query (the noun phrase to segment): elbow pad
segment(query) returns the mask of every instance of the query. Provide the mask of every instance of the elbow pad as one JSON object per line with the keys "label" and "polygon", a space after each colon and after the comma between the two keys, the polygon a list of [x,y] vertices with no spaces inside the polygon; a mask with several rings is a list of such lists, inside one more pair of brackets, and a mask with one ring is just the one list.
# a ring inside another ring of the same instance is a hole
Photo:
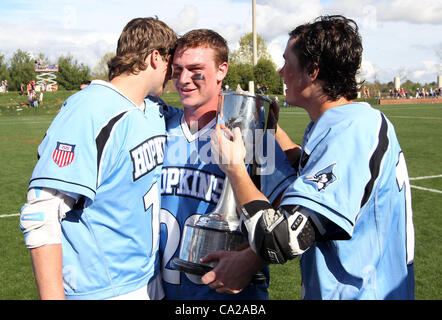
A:
{"label": "elbow pad", "polygon": [[281,264],[305,252],[312,244],[316,238],[316,229],[311,218],[311,211],[300,206],[282,206],[277,210],[273,209],[267,201],[257,200],[244,205],[241,209],[241,231],[247,235],[251,248],[267,262]]}
{"label": "elbow pad", "polygon": [[34,248],[49,244],[60,244],[62,239],[61,232],[61,221],[65,216],[67,212],[71,210],[75,203],[74,199],[56,190],[47,188],[33,188],[28,191],[27,198],[27,203],[21,208],[20,215],[20,228],[24,235],[25,244],[27,248]]}

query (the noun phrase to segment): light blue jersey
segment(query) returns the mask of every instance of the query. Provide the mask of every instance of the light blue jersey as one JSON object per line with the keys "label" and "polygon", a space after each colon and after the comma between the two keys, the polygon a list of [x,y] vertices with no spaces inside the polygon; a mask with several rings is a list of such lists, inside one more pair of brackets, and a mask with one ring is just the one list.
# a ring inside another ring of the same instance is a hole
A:
{"label": "light blue jersey", "polygon": [[62,222],[63,274],[65,292],[68,299],[104,299],[128,293],[145,286],[154,275],[159,241],[159,184],[166,140],[164,119],[161,108],[156,102],[146,99],[144,112],[108,83],[94,80],[91,85],[70,97],[64,104],[39,147],[39,159],[31,177],[30,187],[48,187],[81,196],[80,201],[84,201],[82,208],[70,211]]}
{"label": "light blue jersey", "polygon": [[318,241],[302,255],[301,260],[304,299],[414,299],[414,233],[412,217],[410,185],[404,157],[392,125],[382,113],[365,103],[352,103],[327,110],[318,120],[308,126],[304,138],[298,178],[284,193],[281,205],[301,205],[315,211],[322,219],[325,232],[323,241]]}
{"label": "light blue jersey", "polygon": [[[210,300],[217,299],[268,299],[268,288],[269,273],[267,267],[263,271],[267,278],[267,283],[250,285],[237,295],[220,294],[201,282],[200,277],[176,271],[171,264],[174,257],[178,257],[184,225],[190,220],[195,221],[202,215],[206,215],[212,212],[215,208],[223,189],[225,175],[216,164],[210,160],[210,136],[215,127],[216,118],[193,135],[184,119],[183,111],[169,106],[169,110],[166,114],[166,125],[168,134],[166,148],[166,153],[162,177],[162,185],[160,255],[162,259],[162,268],[163,286],[167,299],[188,299]],[[295,170],[291,167],[279,145],[274,144],[276,149],[274,170],[272,174],[261,175],[260,188],[272,203],[280,193],[294,181],[296,174]],[[266,136],[264,142],[268,140]]]}

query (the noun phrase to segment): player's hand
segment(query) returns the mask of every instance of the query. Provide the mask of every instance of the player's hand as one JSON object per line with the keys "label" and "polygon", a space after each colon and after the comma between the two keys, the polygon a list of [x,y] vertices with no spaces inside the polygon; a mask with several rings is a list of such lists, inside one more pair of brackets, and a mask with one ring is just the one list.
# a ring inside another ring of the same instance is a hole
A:
{"label": "player's hand", "polygon": [[246,151],[242,137],[241,130],[237,127],[233,129],[233,132],[223,125],[218,124],[211,137],[211,150],[214,161],[218,164],[222,171],[228,174],[230,170],[235,170],[239,166],[244,165],[244,160],[246,155]]}
{"label": "player's hand", "polygon": [[280,107],[278,102],[274,99],[272,99],[270,105],[268,118],[267,129],[273,130],[276,132],[278,125],[279,115]]}
{"label": "player's hand", "polygon": [[204,284],[208,284],[210,288],[215,290],[219,293],[223,293],[236,294],[242,291],[250,282],[255,273],[266,265],[250,248],[239,251],[219,251],[210,253],[200,260],[205,263],[213,261],[218,261],[218,264],[209,272],[204,275],[201,279]]}
{"label": "player's hand", "polygon": [[242,288],[246,286],[250,280],[250,279],[244,284],[240,285],[234,284],[234,280],[228,278],[234,275],[233,271],[229,271],[229,267],[234,266],[234,264],[228,262],[231,258],[227,251],[218,251],[216,252],[210,253],[201,259],[201,262],[219,261],[216,267],[204,275],[201,279],[203,283],[209,285],[210,288],[217,291],[219,293],[223,293],[236,294],[242,291]]}

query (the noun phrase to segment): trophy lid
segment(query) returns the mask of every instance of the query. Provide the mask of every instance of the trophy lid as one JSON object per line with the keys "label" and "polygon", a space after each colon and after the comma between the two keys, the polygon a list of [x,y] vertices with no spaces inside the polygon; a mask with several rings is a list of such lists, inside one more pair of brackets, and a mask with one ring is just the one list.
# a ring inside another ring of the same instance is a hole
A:
{"label": "trophy lid", "polygon": [[218,95],[222,96],[229,95],[239,95],[254,98],[262,99],[268,101],[266,102],[271,102],[271,99],[265,96],[258,95],[252,94],[246,91],[223,91]]}

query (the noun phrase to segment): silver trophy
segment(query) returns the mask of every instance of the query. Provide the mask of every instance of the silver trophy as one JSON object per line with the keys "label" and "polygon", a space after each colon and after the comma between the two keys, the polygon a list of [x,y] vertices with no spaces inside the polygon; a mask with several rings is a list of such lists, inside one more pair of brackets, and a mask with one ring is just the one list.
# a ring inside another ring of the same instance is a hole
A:
{"label": "silver trophy", "polygon": [[[207,215],[201,217],[195,222],[185,223],[179,256],[173,259],[175,268],[184,272],[199,275],[203,275],[212,269],[218,262],[201,263],[200,259],[211,252],[222,250],[229,251],[242,249],[248,241],[239,230],[239,217],[232,188],[227,176],[224,181],[223,190],[214,211]],[[217,124],[223,124],[232,131],[236,127],[240,127],[246,150],[246,164],[253,165],[255,158],[254,154],[255,146],[262,142],[267,125],[270,103],[270,99],[264,97],[243,92],[230,91],[220,93],[217,117]],[[260,274],[255,277],[255,283],[265,280]]]}

